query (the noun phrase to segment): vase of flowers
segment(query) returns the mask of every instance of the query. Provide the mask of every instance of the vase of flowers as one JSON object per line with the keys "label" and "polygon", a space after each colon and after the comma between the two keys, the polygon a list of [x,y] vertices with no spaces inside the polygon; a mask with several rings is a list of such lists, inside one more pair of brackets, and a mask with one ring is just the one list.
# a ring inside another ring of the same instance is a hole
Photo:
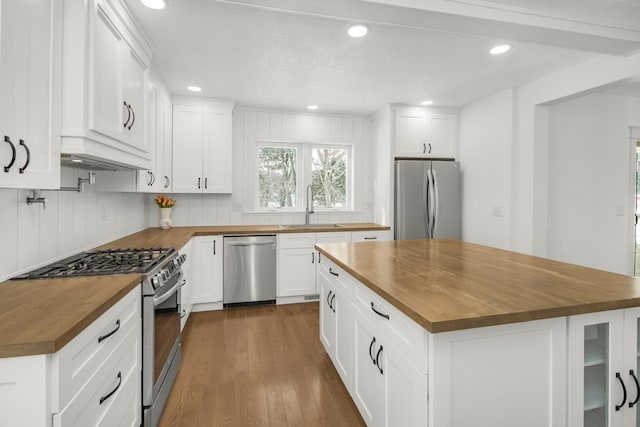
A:
{"label": "vase of flowers", "polygon": [[161,229],[170,229],[172,224],[171,219],[171,209],[175,204],[175,200],[168,198],[164,195],[158,195],[154,200],[160,209],[160,219],[159,224]]}

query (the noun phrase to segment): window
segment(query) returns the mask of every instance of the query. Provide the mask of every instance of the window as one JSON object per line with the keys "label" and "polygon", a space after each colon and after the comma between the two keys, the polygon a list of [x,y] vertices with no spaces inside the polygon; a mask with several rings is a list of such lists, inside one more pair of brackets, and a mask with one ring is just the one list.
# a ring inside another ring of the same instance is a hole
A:
{"label": "window", "polygon": [[312,144],[308,143],[287,144],[258,142],[257,147],[257,161],[258,177],[257,206],[258,210],[269,210],[280,209],[296,211],[304,210],[306,202],[305,190],[309,184],[312,188],[314,209],[351,209],[350,193],[351,177],[351,147],[347,145]]}

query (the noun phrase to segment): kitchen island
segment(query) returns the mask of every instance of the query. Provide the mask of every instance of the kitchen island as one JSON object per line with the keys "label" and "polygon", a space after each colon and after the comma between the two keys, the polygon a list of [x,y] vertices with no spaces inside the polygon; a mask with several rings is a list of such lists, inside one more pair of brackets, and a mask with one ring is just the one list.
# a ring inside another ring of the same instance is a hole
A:
{"label": "kitchen island", "polygon": [[606,419],[610,425],[636,424],[636,403],[640,388],[635,381],[638,369],[638,320],[640,316],[640,281],[630,277],[452,240],[378,242],[370,244],[325,244],[315,245],[325,258],[318,279],[321,286],[320,334],[323,344],[368,425],[491,426],[531,426],[600,425]]}

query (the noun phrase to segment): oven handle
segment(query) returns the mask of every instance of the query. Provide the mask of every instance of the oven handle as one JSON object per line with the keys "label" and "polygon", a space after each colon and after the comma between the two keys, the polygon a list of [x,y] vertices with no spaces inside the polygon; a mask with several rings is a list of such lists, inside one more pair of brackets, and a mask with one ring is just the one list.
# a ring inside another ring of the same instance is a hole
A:
{"label": "oven handle", "polygon": [[[167,300],[180,286],[181,281],[179,279],[169,290],[161,295],[155,295],[153,296],[153,300],[154,306],[157,306]],[[181,274],[181,279],[182,277],[182,272]]]}

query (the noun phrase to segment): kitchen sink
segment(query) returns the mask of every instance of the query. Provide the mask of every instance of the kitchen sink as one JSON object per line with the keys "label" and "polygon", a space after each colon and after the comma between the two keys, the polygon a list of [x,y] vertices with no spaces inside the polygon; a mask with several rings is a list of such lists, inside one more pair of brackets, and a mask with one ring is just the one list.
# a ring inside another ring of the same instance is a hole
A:
{"label": "kitchen sink", "polygon": [[324,229],[343,228],[344,226],[340,224],[292,224],[290,225],[279,225],[280,229],[286,230],[305,229]]}

